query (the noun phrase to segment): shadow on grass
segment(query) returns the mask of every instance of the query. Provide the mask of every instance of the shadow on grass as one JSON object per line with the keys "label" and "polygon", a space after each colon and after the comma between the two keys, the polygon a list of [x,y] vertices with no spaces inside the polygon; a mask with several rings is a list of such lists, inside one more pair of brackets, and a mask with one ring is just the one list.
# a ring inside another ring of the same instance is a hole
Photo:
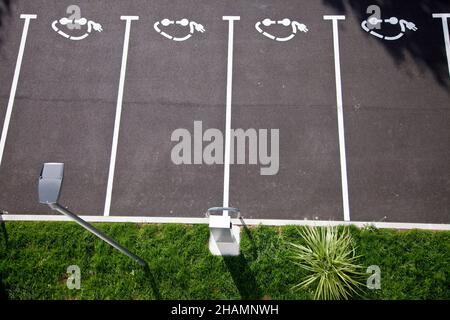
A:
{"label": "shadow on grass", "polygon": [[6,228],[5,222],[2,219],[0,214],[0,227],[1,231],[0,232],[2,237],[2,241],[4,241],[5,247],[7,250],[9,247],[9,239],[8,234]]}
{"label": "shadow on grass", "polygon": [[258,256],[257,245],[256,247],[255,241],[252,234],[249,229],[244,220],[241,216],[239,219],[240,220],[243,227],[244,232],[246,236],[249,240],[251,245],[251,255],[252,259],[256,259]]}
{"label": "shadow on grass", "polygon": [[[0,221],[1,237],[1,241],[4,242],[5,248],[6,249],[8,249],[9,245],[8,246],[9,240],[8,234],[7,232],[5,223],[2,219],[1,213],[0,215]],[[0,275],[0,301],[3,300],[8,300],[9,296],[5,286],[3,282],[3,278],[1,274]]]}
{"label": "shadow on grass", "polygon": [[262,299],[262,293],[260,289],[257,284],[256,278],[251,270],[247,260],[242,253],[237,257],[223,257],[225,263],[241,296],[241,299],[248,300]]}
{"label": "shadow on grass", "polygon": [[[224,256],[223,258],[226,265],[240,294],[242,299],[248,300],[261,299],[263,295],[262,290],[257,286],[257,281],[244,254],[242,253],[237,257],[230,257]],[[250,254],[253,261],[258,257],[256,245],[252,235],[250,231],[242,218],[240,218],[243,226],[244,231],[251,244]]]}
{"label": "shadow on grass", "polygon": [[148,284],[152,290],[155,300],[160,300],[162,299],[156,280],[152,271],[148,265],[145,267],[144,268],[144,272],[145,278],[148,282]]}
{"label": "shadow on grass", "polygon": [[1,276],[0,277],[0,301],[4,300],[8,300],[9,298],[8,293],[3,282],[3,280]]}

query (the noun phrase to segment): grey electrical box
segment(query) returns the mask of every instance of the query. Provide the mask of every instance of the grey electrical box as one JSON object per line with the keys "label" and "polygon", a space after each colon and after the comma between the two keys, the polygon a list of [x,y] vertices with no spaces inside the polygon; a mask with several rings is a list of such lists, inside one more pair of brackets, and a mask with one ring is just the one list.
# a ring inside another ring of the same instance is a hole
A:
{"label": "grey electrical box", "polygon": [[42,168],[39,180],[38,192],[39,196],[39,202],[45,204],[52,204],[57,203],[59,198],[62,184],[63,180],[64,170],[64,163],[45,163]]}
{"label": "grey electrical box", "polygon": [[232,227],[231,220],[229,216],[218,216],[210,215],[209,220],[209,226],[211,234],[216,242],[221,242],[230,243],[234,241],[232,234]]}

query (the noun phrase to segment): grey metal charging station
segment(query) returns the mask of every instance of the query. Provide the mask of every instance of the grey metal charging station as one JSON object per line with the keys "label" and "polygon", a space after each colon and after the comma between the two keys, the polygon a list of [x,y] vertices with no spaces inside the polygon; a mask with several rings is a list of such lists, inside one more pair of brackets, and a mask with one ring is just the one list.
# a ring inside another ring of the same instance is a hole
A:
{"label": "grey metal charging station", "polygon": [[137,262],[144,267],[148,267],[147,262],[131,252],[127,249],[82,219],[59,204],[58,202],[62,186],[64,173],[64,163],[44,163],[39,179],[38,190],[39,198],[39,202],[43,204],[47,204],[51,209],[63,214],[73,220],[87,230]]}
{"label": "grey metal charging station", "polygon": [[229,213],[235,213],[237,219],[241,218],[239,210],[240,209],[228,207],[215,207],[208,209],[206,214],[209,219],[209,227],[210,231],[209,246],[210,251],[213,255],[230,256],[238,256],[240,253],[240,229],[237,225],[233,225]]}

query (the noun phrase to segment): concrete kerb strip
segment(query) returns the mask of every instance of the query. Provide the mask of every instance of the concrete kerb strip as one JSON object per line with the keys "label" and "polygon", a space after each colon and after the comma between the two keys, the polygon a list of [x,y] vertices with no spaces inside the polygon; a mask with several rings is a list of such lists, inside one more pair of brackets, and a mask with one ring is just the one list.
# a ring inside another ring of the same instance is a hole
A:
{"label": "concrete kerb strip", "polygon": [[[295,220],[273,219],[232,219],[232,223],[240,226],[244,225],[251,226],[261,225],[274,226],[286,226],[290,225],[305,226],[325,226],[348,225],[353,225],[360,228],[371,226],[381,229],[400,229],[405,230],[414,229],[444,231],[450,231],[450,224],[414,223],[387,222],[337,221],[315,220]],[[180,224],[208,224],[208,218],[160,217],[130,216],[105,216],[81,216],[85,221],[103,223],[126,223],[159,224],[175,223]],[[70,221],[67,217],[58,215],[42,215],[0,214],[0,220],[7,221]]]}

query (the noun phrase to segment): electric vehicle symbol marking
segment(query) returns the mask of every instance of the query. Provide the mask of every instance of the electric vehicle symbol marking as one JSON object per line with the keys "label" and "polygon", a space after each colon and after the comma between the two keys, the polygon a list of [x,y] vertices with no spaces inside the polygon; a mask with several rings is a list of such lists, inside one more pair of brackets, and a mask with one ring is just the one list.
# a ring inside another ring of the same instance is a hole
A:
{"label": "electric vehicle symbol marking", "polygon": [[[400,20],[396,17],[392,17],[388,19],[379,19],[375,17],[370,17],[362,22],[361,25],[362,29],[372,35],[378,38],[390,41],[398,40],[406,33],[407,29],[413,31],[417,31],[418,29],[414,23],[401,19]],[[392,25],[400,25],[400,31],[397,35],[393,36],[387,36],[379,33],[373,30],[377,25],[383,23],[388,23]]]}
{"label": "electric vehicle symbol marking", "polygon": [[[166,38],[170,40],[176,41],[181,42],[179,41],[184,41],[190,38],[196,31],[202,33],[206,31],[203,25],[200,24],[194,21],[191,21],[185,18],[175,21],[165,18],[164,20],[158,21],[154,24],[154,29],[160,34]],[[175,37],[165,32],[160,29],[159,25],[166,27],[170,25],[179,25],[183,27],[185,27],[189,26],[189,34],[183,37]]]}
{"label": "electric vehicle symbol marking", "polygon": [[[266,18],[265,20],[259,21],[254,25],[257,31],[270,39],[277,41],[283,42],[288,41],[295,37],[298,30],[305,33],[309,31],[306,25],[296,21],[292,21],[287,18],[281,19],[283,20],[276,21]],[[261,25],[266,26],[264,27],[270,26],[275,24],[282,25],[286,27],[291,26],[292,28],[292,32],[289,36],[285,37],[277,37],[265,31],[261,27]]]}
{"label": "electric vehicle symbol marking", "polygon": [[[53,21],[52,26],[53,30],[65,38],[76,41],[82,40],[86,38],[91,34],[92,30],[99,32],[103,31],[102,25],[91,20],[87,20],[86,18],[71,19],[64,17],[60,19]],[[73,25],[86,26],[87,24],[87,32],[80,36],[72,36],[66,33],[59,28],[59,25],[64,26],[69,29],[75,29],[72,27]]]}

